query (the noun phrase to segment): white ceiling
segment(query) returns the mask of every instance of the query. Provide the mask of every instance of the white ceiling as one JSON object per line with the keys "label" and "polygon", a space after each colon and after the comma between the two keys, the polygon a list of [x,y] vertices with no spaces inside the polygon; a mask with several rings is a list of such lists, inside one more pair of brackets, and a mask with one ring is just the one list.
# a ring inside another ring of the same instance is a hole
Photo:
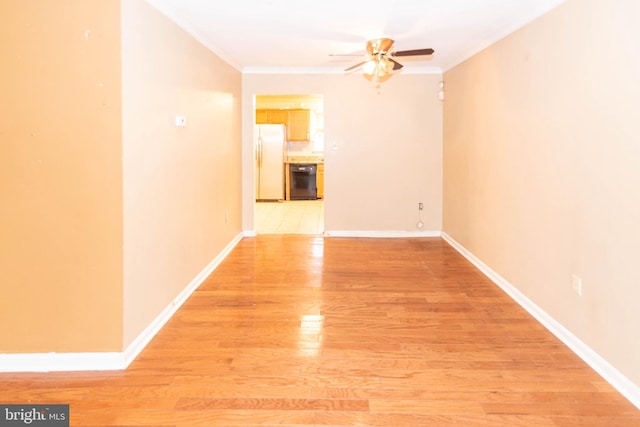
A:
{"label": "white ceiling", "polygon": [[394,50],[433,48],[436,52],[430,57],[410,57],[396,58],[405,66],[401,71],[405,73],[445,71],[539,16],[566,1],[560,0],[146,0],[237,69],[246,73],[294,72],[325,73],[341,73],[347,67],[360,61],[360,56],[344,57],[329,55],[363,53],[366,41],[373,38],[388,37],[395,40]]}

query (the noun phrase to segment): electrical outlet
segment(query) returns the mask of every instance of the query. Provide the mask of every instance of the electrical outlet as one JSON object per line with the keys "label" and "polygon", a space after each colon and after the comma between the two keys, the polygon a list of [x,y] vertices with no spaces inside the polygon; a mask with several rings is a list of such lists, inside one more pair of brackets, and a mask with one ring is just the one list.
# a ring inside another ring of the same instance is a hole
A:
{"label": "electrical outlet", "polygon": [[175,119],[175,126],[178,127],[186,127],[186,117],[184,116],[176,116]]}
{"label": "electrical outlet", "polygon": [[422,202],[420,202],[419,205],[419,210],[423,210],[424,208],[424,206]]}
{"label": "electrical outlet", "polygon": [[582,296],[582,279],[578,276],[572,273],[571,278],[572,289],[578,296]]}

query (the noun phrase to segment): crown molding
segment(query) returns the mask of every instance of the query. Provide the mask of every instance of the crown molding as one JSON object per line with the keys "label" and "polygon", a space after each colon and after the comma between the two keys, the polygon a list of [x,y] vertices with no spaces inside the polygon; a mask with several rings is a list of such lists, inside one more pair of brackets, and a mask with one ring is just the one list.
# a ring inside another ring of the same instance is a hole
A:
{"label": "crown molding", "polygon": [[[243,74],[299,74],[337,75],[340,74],[344,75],[351,74],[361,74],[355,71],[346,74],[342,68],[322,67],[245,67],[241,70]],[[399,72],[393,73],[397,75],[408,74],[436,74],[440,75],[444,71],[439,67],[415,67],[411,68],[406,68]]]}

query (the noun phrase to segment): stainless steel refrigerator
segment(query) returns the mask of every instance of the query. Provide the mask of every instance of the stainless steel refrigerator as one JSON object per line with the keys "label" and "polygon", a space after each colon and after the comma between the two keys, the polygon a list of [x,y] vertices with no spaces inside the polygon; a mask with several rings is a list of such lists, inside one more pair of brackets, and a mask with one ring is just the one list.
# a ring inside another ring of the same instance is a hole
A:
{"label": "stainless steel refrigerator", "polygon": [[266,124],[262,125],[257,125],[254,132],[255,138],[256,162],[256,200],[260,201],[277,200],[284,200],[285,184],[285,172],[284,168],[285,160],[286,130],[284,125],[272,124]]}

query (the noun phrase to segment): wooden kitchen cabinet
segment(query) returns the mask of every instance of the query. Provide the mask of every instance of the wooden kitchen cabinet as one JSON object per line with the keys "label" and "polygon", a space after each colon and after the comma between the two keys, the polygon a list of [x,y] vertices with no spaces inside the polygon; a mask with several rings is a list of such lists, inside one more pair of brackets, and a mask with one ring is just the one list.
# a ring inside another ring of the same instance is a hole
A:
{"label": "wooden kitchen cabinet", "polygon": [[324,165],[323,163],[319,163],[318,165],[317,163],[316,178],[317,196],[320,200],[324,198]]}
{"label": "wooden kitchen cabinet", "polygon": [[267,110],[262,109],[258,109],[257,111],[256,109],[256,124],[267,124],[268,117]]}
{"label": "wooden kitchen cabinet", "polygon": [[292,109],[288,111],[288,141],[310,141],[310,110],[306,109]]}
{"label": "wooden kitchen cabinet", "polygon": [[272,109],[256,109],[256,124],[288,124],[288,110]]}
{"label": "wooden kitchen cabinet", "polygon": [[256,109],[256,124],[285,124],[287,127],[287,141],[310,141],[310,110],[306,109]]}

